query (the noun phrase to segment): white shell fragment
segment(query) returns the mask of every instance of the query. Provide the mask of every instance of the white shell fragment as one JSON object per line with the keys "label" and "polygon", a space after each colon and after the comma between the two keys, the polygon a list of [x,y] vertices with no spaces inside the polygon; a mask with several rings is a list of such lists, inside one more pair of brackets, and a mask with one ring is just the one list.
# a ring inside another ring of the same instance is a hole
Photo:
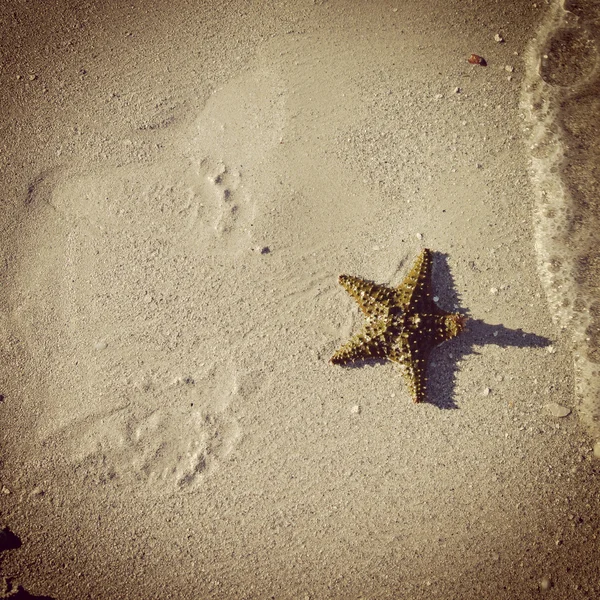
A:
{"label": "white shell fragment", "polygon": [[572,410],[557,403],[547,403],[544,407],[549,414],[555,417],[559,417],[560,418],[568,416]]}

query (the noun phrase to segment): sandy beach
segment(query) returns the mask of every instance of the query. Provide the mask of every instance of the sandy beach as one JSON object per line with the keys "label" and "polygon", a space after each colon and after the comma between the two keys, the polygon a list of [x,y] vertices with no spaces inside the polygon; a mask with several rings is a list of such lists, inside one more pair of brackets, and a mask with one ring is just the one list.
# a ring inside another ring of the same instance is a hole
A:
{"label": "sandy beach", "polygon": [[[3,283],[0,290],[0,578],[0,598],[108,599],[529,599],[589,599],[600,597],[599,540],[600,495],[596,404],[584,393],[574,361],[575,318],[561,318],[566,278],[544,269],[561,253],[553,246],[545,252],[541,200],[549,194],[531,137],[535,127],[526,102],[545,91],[535,82],[540,51],[535,45],[553,6],[544,2],[449,1],[440,3],[335,0],[116,2],[7,0],[0,8],[0,60]],[[328,359],[364,322],[358,306],[337,282],[340,273],[398,287],[424,247],[433,251],[433,290],[439,307],[468,318],[466,331],[432,351],[426,403],[413,404],[399,364],[382,360],[335,367]],[[598,374],[590,352],[585,371],[594,382]],[[483,57],[487,66],[468,62],[472,54]]]}

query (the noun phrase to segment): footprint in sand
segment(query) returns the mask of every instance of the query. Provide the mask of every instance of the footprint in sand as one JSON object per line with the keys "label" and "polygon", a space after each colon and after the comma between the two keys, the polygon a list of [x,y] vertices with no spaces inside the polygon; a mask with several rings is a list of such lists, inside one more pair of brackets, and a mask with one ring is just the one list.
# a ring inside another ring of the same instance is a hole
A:
{"label": "footprint in sand", "polygon": [[135,245],[134,253],[139,253],[139,246],[153,241],[176,251],[190,248],[203,252],[229,253],[251,248],[250,224],[254,216],[254,207],[249,201],[249,194],[243,189],[240,171],[221,160],[206,157],[172,161],[156,162],[151,167],[135,165],[107,168],[101,173],[92,173],[61,178],[55,173],[42,173],[30,183],[25,201],[36,211],[52,209],[51,213],[39,215],[67,224],[78,237],[93,238],[95,244],[118,242],[120,253]]}
{"label": "footprint in sand", "polygon": [[134,401],[107,414],[93,416],[69,428],[68,436],[74,461],[85,469],[91,479],[100,482],[115,480],[146,482],[154,489],[167,491],[193,487],[199,484],[219,467],[235,449],[240,433],[240,428],[229,407],[238,393],[236,377],[229,369],[219,370],[215,366],[197,382],[190,376],[175,379],[169,382],[153,381],[147,376],[136,392],[143,396],[143,402]]}
{"label": "footprint in sand", "polygon": [[208,157],[200,161],[200,171],[206,183],[206,191],[212,198],[216,206],[216,216],[214,222],[214,228],[220,245],[225,245],[227,250],[241,250],[250,247],[250,236],[249,225],[252,218],[252,206],[248,203],[248,199],[241,189],[241,174],[239,170],[231,168],[221,161],[214,161]]}

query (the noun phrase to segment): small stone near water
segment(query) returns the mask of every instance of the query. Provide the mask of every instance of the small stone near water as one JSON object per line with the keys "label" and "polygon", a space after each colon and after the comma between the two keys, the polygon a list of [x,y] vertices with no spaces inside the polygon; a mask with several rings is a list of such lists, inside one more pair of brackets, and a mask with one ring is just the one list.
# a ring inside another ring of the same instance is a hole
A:
{"label": "small stone near water", "polygon": [[468,59],[468,62],[475,65],[479,65],[484,67],[487,66],[487,62],[484,58],[480,56],[472,53]]}
{"label": "small stone near water", "polygon": [[421,240],[422,238],[423,240],[423,234],[421,233],[417,233],[416,235],[417,239]]}
{"label": "small stone near water", "polygon": [[571,409],[563,406],[556,403],[549,403],[544,406],[546,410],[550,415],[561,418],[567,416],[571,413]]}

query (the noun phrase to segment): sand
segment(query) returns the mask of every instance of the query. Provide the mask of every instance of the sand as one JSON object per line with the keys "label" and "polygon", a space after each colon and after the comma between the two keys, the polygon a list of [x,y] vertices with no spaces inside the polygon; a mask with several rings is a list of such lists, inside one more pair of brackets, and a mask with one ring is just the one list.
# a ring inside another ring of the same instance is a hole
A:
{"label": "sand", "polygon": [[[0,537],[0,575],[5,578],[5,596],[108,599],[121,598],[428,598],[595,598],[600,592],[598,562],[599,468],[588,427],[579,419],[570,330],[557,321],[538,270],[534,225],[535,193],[522,99],[527,53],[549,7],[529,2],[352,2],[339,0],[265,3],[229,2],[9,2],[0,7],[3,180],[0,405],[2,428],[0,523],[17,538]],[[413,405],[398,366],[388,362],[341,369],[327,363],[333,351],[361,326],[360,311],[336,281],[341,272],[397,286],[423,246],[434,250],[434,287],[441,307],[469,316],[468,331],[434,351],[429,371],[429,403]],[[472,52],[486,58],[486,68],[466,62]]]}

